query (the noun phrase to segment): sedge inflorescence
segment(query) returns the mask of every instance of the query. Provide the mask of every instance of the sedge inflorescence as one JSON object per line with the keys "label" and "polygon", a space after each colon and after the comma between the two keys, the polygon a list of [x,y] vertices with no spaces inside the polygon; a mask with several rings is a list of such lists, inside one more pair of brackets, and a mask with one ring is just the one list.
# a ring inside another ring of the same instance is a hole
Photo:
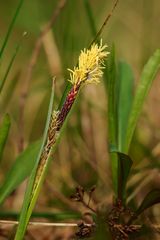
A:
{"label": "sedge inflorescence", "polygon": [[90,83],[98,83],[103,74],[104,64],[104,60],[107,56],[110,53],[106,51],[107,45],[102,45],[102,40],[101,42],[98,46],[98,44],[93,44],[90,49],[84,49],[81,53],[79,57],[78,64],[78,66],[74,68],[74,70],[69,69],[70,73],[70,80],[68,80],[72,83],[72,87],[71,89],[66,97],[65,101],[59,113],[58,118],[58,125],[57,130],[59,131],[65,119],[73,104],[80,89],[82,85]]}
{"label": "sedge inflorescence", "polygon": [[70,72],[70,80],[69,80],[73,85],[77,85],[86,83],[99,83],[101,76],[102,78],[104,65],[104,60],[107,56],[110,53],[106,51],[107,45],[102,45],[102,40],[100,44],[101,45],[95,44],[93,44],[90,49],[84,49],[81,53],[79,57],[78,66],[73,69],[74,70],[68,69]]}

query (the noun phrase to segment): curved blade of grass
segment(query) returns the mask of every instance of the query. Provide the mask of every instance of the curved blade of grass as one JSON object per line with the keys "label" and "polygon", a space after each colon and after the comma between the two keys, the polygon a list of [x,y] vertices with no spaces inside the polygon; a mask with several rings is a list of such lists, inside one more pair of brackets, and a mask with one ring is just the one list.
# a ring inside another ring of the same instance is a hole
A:
{"label": "curved blade of grass", "polygon": [[15,58],[16,57],[18,52],[21,45],[21,43],[19,43],[16,48],[14,53],[13,54],[13,55],[10,61],[4,76],[2,80],[0,82],[0,94],[2,90],[4,86],[4,85],[9,73],[14,62]]}
{"label": "curved blade of grass", "polygon": [[160,189],[154,189],[152,190],[146,195],[138,209],[136,210],[136,214],[137,216],[141,214],[142,212],[156,204],[160,203]]}
{"label": "curved blade of grass", "polygon": [[17,86],[19,78],[20,72],[21,71],[18,71],[9,82],[9,86],[8,84],[7,89],[6,88],[4,93],[3,91],[3,95],[2,104],[0,104],[0,108],[2,112],[3,111],[6,110],[8,106],[11,101],[13,95]]}
{"label": "curved blade of grass", "polygon": [[8,136],[11,123],[10,118],[8,114],[7,113],[4,117],[2,124],[0,128],[0,161],[2,157],[2,156],[6,141],[7,141]]}
{"label": "curved blade of grass", "polygon": [[25,149],[23,153],[22,153],[18,156],[10,170],[8,172],[5,178],[3,183],[0,188],[0,204],[2,204],[4,200],[8,197],[10,193],[17,188],[17,186],[25,180],[31,173],[35,164],[36,158],[40,148],[42,140],[39,140],[38,141],[30,145]]}
{"label": "curved blade of grass", "polygon": [[[23,239],[28,222],[31,215],[38,196],[46,171],[48,166],[49,160],[49,155],[43,167],[43,169],[41,175],[35,175],[37,174],[37,170],[39,166],[40,158],[41,160],[41,155],[47,139],[47,137],[49,126],[51,120],[53,108],[54,90],[53,88],[52,90],[48,113],[45,129],[42,142],[41,147],[36,160],[36,163],[33,169],[30,177],[29,180],[24,198],[22,209],[21,211],[19,223],[15,237],[15,240],[19,240]],[[37,182],[36,188],[33,189],[33,187],[35,182]]]}
{"label": "curved blade of grass", "polygon": [[128,122],[126,137],[125,150],[126,154],[129,150],[130,144],[135,130],[138,119],[142,110],[143,105],[146,98],[151,87],[153,81],[160,67],[160,49],[156,50],[153,56],[151,56],[146,65],[145,65],[143,70],[142,73],[139,85],[134,98],[133,104],[129,118],[129,124]]}
{"label": "curved blade of grass", "polygon": [[0,60],[2,56],[4,51],[7,44],[12,31],[16,20],[21,8],[24,1],[25,0],[20,0],[14,15],[10,24],[4,40],[4,41],[0,50]]}
{"label": "curved blade of grass", "polygon": [[95,22],[94,18],[90,4],[91,3],[87,0],[83,0],[84,5],[88,19],[89,22],[92,35],[94,38],[96,36],[97,32],[95,24]]}
{"label": "curved blade of grass", "polygon": [[124,152],[124,148],[126,136],[127,129],[130,111],[132,106],[133,99],[133,95],[134,79],[133,73],[131,68],[127,63],[123,62],[119,62],[118,67],[118,78],[117,83],[118,81],[118,98],[117,102],[118,108],[118,149],[120,152]]}
{"label": "curved blade of grass", "polygon": [[152,189],[144,198],[142,202],[136,211],[134,215],[130,218],[129,223],[130,224],[143,212],[147,209],[151,207],[156,204],[159,204],[160,202],[160,189]]}
{"label": "curved blade of grass", "polygon": [[108,100],[108,134],[109,144],[109,148],[111,159],[112,174],[114,190],[117,196],[118,183],[117,185],[118,173],[118,161],[116,153],[115,154],[112,150],[116,148],[117,148],[117,130],[116,111],[117,113],[116,104],[116,73],[115,54],[115,49],[113,44],[109,58],[107,64],[107,81],[104,82],[106,88]]}
{"label": "curved blade of grass", "polygon": [[125,197],[126,193],[126,185],[127,181],[131,168],[131,167],[133,163],[130,157],[127,155],[120,152],[117,152],[118,158],[118,199],[122,199],[120,200],[124,201],[126,196]]}

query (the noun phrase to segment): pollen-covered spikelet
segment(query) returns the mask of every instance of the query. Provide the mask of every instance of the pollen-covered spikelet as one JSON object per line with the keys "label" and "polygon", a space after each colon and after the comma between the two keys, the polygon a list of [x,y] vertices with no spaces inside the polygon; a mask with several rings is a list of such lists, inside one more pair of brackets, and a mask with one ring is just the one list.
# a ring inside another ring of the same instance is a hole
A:
{"label": "pollen-covered spikelet", "polygon": [[59,131],[65,119],[73,104],[80,89],[80,88],[83,84],[92,83],[98,83],[103,74],[104,63],[104,59],[106,58],[109,53],[109,52],[106,51],[107,45],[102,46],[102,40],[100,44],[101,45],[95,44],[93,44],[89,50],[85,49],[82,51],[79,57],[78,66],[74,68],[74,70],[69,69],[70,73],[70,80],[69,80],[72,84],[73,85],[68,94],[60,111],[59,112],[57,119],[58,124],[57,129],[57,131]]}
{"label": "pollen-covered spikelet", "polygon": [[102,40],[100,44],[101,45],[95,44],[93,44],[90,49],[84,49],[81,53],[79,57],[78,66],[73,69],[75,70],[68,69],[70,72],[70,79],[69,81],[74,85],[80,85],[84,83],[98,83],[103,74],[102,68],[103,70],[104,66],[104,60],[107,56],[110,53],[106,51],[107,45],[102,46]]}

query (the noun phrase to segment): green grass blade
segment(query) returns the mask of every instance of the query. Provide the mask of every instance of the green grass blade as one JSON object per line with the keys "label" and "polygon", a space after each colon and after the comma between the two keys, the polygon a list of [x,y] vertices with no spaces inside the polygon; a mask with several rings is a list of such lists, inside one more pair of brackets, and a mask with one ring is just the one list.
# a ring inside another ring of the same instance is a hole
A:
{"label": "green grass blade", "polygon": [[118,94],[117,92],[118,98],[117,102],[118,108],[118,151],[123,152],[124,152],[126,135],[129,117],[130,111],[132,106],[133,98],[134,77],[131,67],[126,63],[124,62],[119,62],[118,67],[118,81],[117,79],[118,85]]}
{"label": "green grass blade", "polygon": [[[52,212],[34,212],[32,213],[32,217],[37,218],[44,218],[49,219],[53,221],[60,221],[74,219],[79,219],[83,216],[80,213],[71,211],[66,211],[68,212],[57,212],[59,213],[55,212],[56,213]],[[0,213],[0,218],[3,219],[11,218],[16,220],[18,219],[20,214],[19,212],[9,211],[3,211],[3,209]]]}
{"label": "green grass blade", "polygon": [[2,124],[0,128],[0,160],[1,160],[3,152],[8,136],[11,123],[10,118],[8,114],[6,114],[3,120]]}
{"label": "green grass blade", "polygon": [[2,56],[4,51],[7,44],[12,31],[16,20],[21,8],[24,1],[25,0],[20,0],[14,15],[10,24],[4,40],[4,41],[0,50],[0,60]]}
{"label": "green grass blade", "polygon": [[16,48],[14,53],[13,54],[13,55],[10,61],[4,76],[2,80],[0,82],[0,94],[3,88],[9,73],[16,57],[18,52],[21,45],[20,43],[19,43]]}
{"label": "green grass blade", "polygon": [[95,24],[95,20],[94,19],[96,18],[94,18],[90,4],[91,3],[87,0],[83,0],[84,5],[88,19],[88,20],[90,27],[92,35],[94,38],[96,36],[97,32]]}
{"label": "green grass blade", "polygon": [[144,198],[142,201],[142,202],[138,208],[135,212],[135,213],[130,219],[128,223],[129,224],[130,224],[137,219],[139,215],[143,213],[144,211],[153,206],[156,204],[160,204],[160,189],[156,188],[158,189],[153,189],[150,191],[148,193]]}
{"label": "green grass blade", "polygon": [[[47,138],[48,130],[50,122],[52,115],[53,107],[54,91],[52,88],[52,93],[51,95],[48,113],[45,129],[41,146],[39,153],[36,160],[36,163],[30,176],[26,191],[24,198],[23,204],[20,216],[19,224],[17,230],[15,238],[15,240],[19,240],[23,239],[28,222],[31,215],[38,196],[46,171],[49,162],[49,158],[47,159],[40,176],[37,176],[37,171],[42,152],[46,142]],[[36,188],[33,189],[34,183],[37,182]],[[38,179],[38,183],[37,181]]]}
{"label": "green grass blade", "polygon": [[7,109],[7,108],[11,101],[13,96],[19,80],[20,72],[21,71],[18,71],[9,82],[8,86],[7,87],[3,93],[3,97],[2,100],[1,98],[2,102],[0,102],[0,108],[2,112]]}
{"label": "green grass blade", "polygon": [[123,201],[125,200],[126,194],[126,186],[128,178],[131,168],[131,167],[133,163],[131,159],[128,155],[118,152],[117,151],[118,159],[118,199],[121,199]]}
{"label": "green grass blade", "polygon": [[10,170],[8,172],[5,178],[3,183],[0,188],[0,204],[2,204],[4,200],[8,197],[10,193],[17,188],[19,184],[23,182],[31,173],[35,164],[37,155],[39,151],[41,144],[41,140],[38,140],[38,141],[28,146],[26,150],[18,156]]}
{"label": "green grass blade", "polygon": [[160,67],[160,49],[156,50],[153,56],[151,56],[146,65],[145,65],[143,70],[142,73],[139,85],[134,99],[132,108],[129,119],[129,124],[128,122],[126,137],[125,150],[126,154],[129,150],[130,144],[135,130],[138,119],[142,110],[143,104],[146,98],[151,87],[153,81]]}
{"label": "green grass blade", "polygon": [[118,164],[117,155],[111,151],[117,149],[117,130],[116,113],[117,109],[116,108],[116,71],[115,54],[115,50],[114,46],[112,46],[111,53],[109,56],[109,58],[107,64],[107,83],[105,78],[105,87],[107,92],[108,102],[108,136],[109,146],[111,161],[112,172],[113,184],[115,192],[117,195],[117,190],[118,168]]}
{"label": "green grass blade", "polygon": [[142,212],[156,204],[159,204],[160,202],[160,189],[152,189],[144,198],[141,204],[136,211],[136,214],[137,216],[141,214]]}
{"label": "green grass blade", "polygon": [[58,110],[60,110],[66,98],[66,97],[72,86],[73,85],[69,82],[67,82],[67,84],[62,96],[61,101],[60,99],[60,103],[58,107]]}

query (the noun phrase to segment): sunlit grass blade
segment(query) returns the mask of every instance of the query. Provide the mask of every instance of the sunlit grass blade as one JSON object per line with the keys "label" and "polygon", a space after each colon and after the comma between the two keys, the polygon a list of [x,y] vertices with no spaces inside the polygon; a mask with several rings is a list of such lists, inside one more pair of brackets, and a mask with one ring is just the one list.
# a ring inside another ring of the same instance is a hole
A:
{"label": "sunlit grass blade", "polygon": [[118,85],[118,91],[117,93],[118,97],[117,101],[118,109],[118,118],[117,116],[118,122],[118,149],[120,152],[124,152],[124,148],[126,136],[127,129],[129,116],[132,105],[133,100],[133,96],[134,78],[133,73],[131,68],[127,63],[123,62],[119,62],[118,67],[118,81],[117,79]]}
{"label": "sunlit grass blade", "polygon": [[14,53],[13,54],[9,63],[6,71],[4,76],[0,82],[0,94],[3,88],[9,73],[11,69],[13,64],[18,52],[21,45],[20,43],[19,43],[16,48]]}
{"label": "sunlit grass blade", "polygon": [[114,190],[117,195],[117,188],[118,170],[118,163],[117,156],[113,151],[112,153],[113,148],[114,150],[117,149],[117,130],[116,111],[117,113],[116,104],[116,72],[115,53],[115,49],[113,45],[111,51],[107,64],[107,82],[105,78],[105,87],[107,92],[108,104],[108,134],[109,148],[111,160],[112,174]]}
{"label": "sunlit grass blade", "polygon": [[39,151],[41,144],[41,140],[38,141],[30,145],[24,151],[24,152],[19,155],[13,164],[11,168],[8,172],[0,188],[0,203],[1,205],[4,201],[12,192],[14,190],[19,186],[19,184],[23,182],[31,173],[35,164],[37,155]]}
{"label": "sunlit grass blade", "polygon": [[[23,239],[26,229],[27,225],[31,215],[38,196],[46,171],[48,166],[49,160],[49,155],[44,165],[42,171],[41,175],[39,176],[36,175],[39,164],[41,157],[42,152],[46,142],[47,138],[48,131],[50,123],[52,117],[53,105],[54,94],[54,90],[52,87],[52,90],[49,107],[47,119],[42,142],[40,150],[37,156],[36,162],[29,179],[26,191],[24,198],[22,209],[21,211],[19,223],[15,237],[15,240],[19,240]],[[35,182],[37,182],[36,188],[33,189]],[[38,179],[38,183],[37,181]]]}
{"label": "sunlit grass blade", "polygon": [[7,113],[4,117],[3,121],[0,127],[0,160],[1,160],[3,152],[8,136],[11,123],[10,118],[8,114]]}
{"label": "sunlit grass blade", "polygon": [[2,56],[4,51],[7,44],[12,31],[16,20],[21,8],[24,1],[25,0],[20,0],[14,15],[10,24],[4,40],[4,41],[0,50],[0,60]]}
{"label": "sunlit grass blade", "polygon": [[135,130],[138,119],[142,110],[143,104],[146,98],[151,87],[153,81],[160,67],[160,49],[156,50],[153,56],[151,56],[147,63],[144,67],[136,93],[134,99],[133,104],[129,118],[129,124],[128,122],[126,137],[125,150],[126,154],[129,150],[130,144]]}

